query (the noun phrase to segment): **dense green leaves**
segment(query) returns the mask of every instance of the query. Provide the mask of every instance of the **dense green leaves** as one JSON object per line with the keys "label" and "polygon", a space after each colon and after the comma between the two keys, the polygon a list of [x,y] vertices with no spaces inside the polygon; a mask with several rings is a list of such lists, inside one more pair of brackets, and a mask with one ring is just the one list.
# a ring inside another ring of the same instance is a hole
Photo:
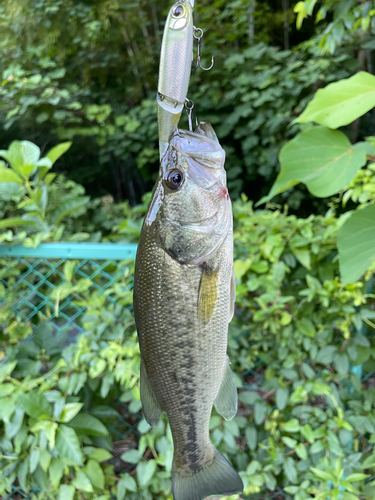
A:
{"label": "dense green leaves", "polygon": [[[327,130],[362,114],[372,99],[371,77],[360,75],[320,90],[297,122],[315,121],[326,126],[307,129],[285,146],[280,155],[281,172],[271,195],[299,182],[321,197],[339,193],[343,201],[363,205],[351,215],[336,216],[341,198],[330,200],[330,208],[324,217],[298,218],[281,211],[254,211],[245,198],[234,203],[237,292],[237,306],[229,337],[229,353],[240,384],[242,378],[253,390],[240,389],[239,414],[229,423],[214,415],[210,424],[212,440],[243,474],[246,497],[270,495],[281,489],[297,500],[345,497],[354,500],[373,494],[363,482],[375,467],[366,441],[373,439],[375,398],[370,379],[365,388],[355,368],[362,362],[368,375],[374,370],[375,349],[371,335],[365,338],[365,325],[373,325],[373,297],[359,282],[346,285],[338,277],[337,234],[374,199],[374,176],[370,168],[359,170],[374,152],[370,143],[352,146],[341,132]],[[56,276],[48,276],[55,286],[45,317],[60,321],[61,298],[69,298],[76,308],[89,308],[79,323],[86,331],[67,346],[46,329],[42,332],[35,327],[43,318],[44,309],[27,324],[12,308],[22,300],[10,293],[23,268],[16,262],[2,267],[0,291],[0,327],[1,357],[15,354],[15,365],[0,373],[0,419],[4,421],[5,437],[0,444],[0,496],[7,496],[16,477],[20,487],[43,499],[47,494],[62,500],[81,498],[107,500],[115,494],[119,500],[146,500],[171,498],[170,475],[173,455],[170,431],[163,419],[151,430],[139,416],[139,353],[131,313],[130,268],[98,297],[98,275],[82,279],[80,261],[61,265]],[[17,22],[4,24],[11,44],[16,31],[34,44],[32,51],[17,43],[8,52],[18,65],[3,60],[2,106],[8,114],[2,122],[11,135],[19,125],[41,137],[40,146],[52,138],[74,139],[71,160],[60,166],[95,184],[99,172],[117,172],[120,197],[124,184],[135,202],[157,164],[155,103],[147,88],[146,69],[155,81],[157,31],[141,13],[154,9],[157,27],[160,5],[94,3],[59,3],[43,0],[33,6],[33,16],[23,16],[28,0],[16,13],[6,4],[0,15],[12,15]],[[230,46],[231,54],[219,51],[219,62],[208,76],[193,75],[191,91],[200,105],[199,112],[213,121],[227,150],[228,184],[235,196],[244,188],[260,192],[259,177],[270,179],[276,167],[278,150],[297,130],[286,126],[311,96],[311,89],[355,72],[356,62],[345,56],[328,59],[317,57],[314,46],[303,52],[276,49],[263,43],[245,43],[239,30],[247,34],[249,26],[249,2],[220,3],[201,11],[203,22],[215,10],[218,27],[207,48]],[[0,193],[7,192],[9,204],[0,203],[0,212],[6,222],[0,234],[1,242],[23,241],[29,245],[63,238],[100,240],[104,235],[132,241],[138,237],[145,204],[132,210],[107,198],[89,201],[81,187],[48,173],[52,163],[71,146],[68,142],[55,147],[41,160],[38,146],[16,142],[2,155],[9,165],[0,165]],[[314,0],[297,3],[298,22],[313,12]],[[121,419],[125,427],[138,430],[119,442],[118,426]],[[367,228],[363,224],[363,250],[372,237]],[[115,77],[119,66],[127,93]],[[17,220],[31,222],[16,231]],[[74,62],[78,51],[86,67]],[[26,23],[38,17],[38,29]],[[46,27],[44,9],[51,9]],[[106,263],[105,272],[111,274],[111,263]],[[353,231],[357,243],[362,233]],[[289,19],[283,12],[282,25]]]}
{"label": "dense green leaves", "polygon": [[[233,203],[234,220],[235,262],[245,263],[237,277],[237,302],[235,316],[230,326],[228,351],[239,382],[244,379],[253,389],[240,388],[238,415],[229,423],[214,413],[210,424],[212,441],[241,472],[245,485],[245,496],[274,491],[278,486],[301,500],[305,500],[301,492],[315,495],[324,480],[311,469],[332,473],[339,455],[351,461],[346,474],[353,477],[349,482],[333,471],[334,482],[349,491],[352,487],[364,494],[360,448],[357,459],[351,458],[350,444],[358,439],[359,433],[367,439],[375,430],[371,416],[375,399],[372,390],[363,388],[349,368],[363,358],[372,367],[373,340],[353,331],[363,329],[364,317],[371,322],[373,301],[359,283],[344,286],[338,279],[338,262],[336,258],[336,237],[342,221],[331,211],[325,215],[301,219],[283,212],[266,210],[254,212],[251,203],[244,199]],[[166,499],[171,495],[170,479],[173,455],[170,431],[162,418],[155,428],[150,429],[136,412],[140,411],[138,376],[140,359],[132,315],[130,311],[132,267],[127,263],[110,288],[97,295],[100,276],[88,280],[87,287],[75,288],[74,303],[89,308],[80,320],[85,332],[72,340],[70,345],[61,347],[51,329],[42,324],[33,327],[33,337],[8,348],[17,352],[14,362],[0,367],[0,377],[12,377],[2,383],[2,400],[13,401],[0,406],[0,419],[4,419],[7,439],[14,447],[26,446],[27,454],[16,470],[26,488],[41,487],[40,496],[49,488],[50,495],[82,495],[89,500],[109,500],[111,493],[127,500]],[[54,282],[56,289],[77,285],[82,278],[82,261],[62,262]],[[24,387],[28,411],[34,414],[30,402],[43,398],[37,405],[45,409],[37,420],[26,412],[16,416],[14,376]],[[117,431],[119,422],[131,422],[138,431],[119,441]],[[302,250],[309,255],[309,271],[299,260]],[[9,453],[7,441],[1,441],[1,453]],[[113,264],[106,264],[106,273],[117,273]],[[12,316],[0,319],[10,325]],[[5,479],[0,479],[0,489],[5,487]],[[26,443],[25,432],[33,437]],[[39,376],[42,369],[50,370]]]}
{"label": "dense green leaves", "polygon": [[364,272],[375,262],[375,205],[370,205],[352,214],[339,230],[338,237],[338,247],[340,258],[340,271],[343,283],[351,283],[359,279]]}
{"label": "dense green leaves", "polygon": [[[63,141],[73,141],[73,145],[57,168],[98,195],[110,193],[117,198],[130,199],[133,205],[150,189],[158,167],[157,131],[155,99],[162,32],[168,5],[154,0],[129,3],[120,0],[109,5],[107,0],[90,3],[81,0],[54,4],[49,0],[42,0],[35,5],[31,0],[26,0],[16,10],[8,1],[0,13],[0,22],[4,35],[4,42],[1,46],[0,71],[3,84],[0,88],[1,126],[5,131],[3,147],[19,136],[19,129],[41,147]],[[227,153],[227,166],[230,176],[228,183],[232,196],[238,197],[242,191],[257,197],[266,192],[277,168],[277,151],[295,133],[286,126],[301,110],[300,100],[310,99],[315,87],[352,75],[356,68],[356,47],[351,50],[346,47],[333,56],[325,57],[298,45],[302,39],[293,26],[293,5],[269,4],[260,2],[250,5],[246,1],[232,2],[203,0],[195,6],[195,22],[199,21],[205,32],[205,52],[215,55],[215,65],[209,73],[198,71],[192,76],[189,94],[197,104],[199,119],[211,120],[218,129],[220,139]],[[302,36],[306,40],[313,30],[312,25]],[[180,125],[187,128],[185,114]],[[298,196],[294,200],[295,206],[299,205]]]}

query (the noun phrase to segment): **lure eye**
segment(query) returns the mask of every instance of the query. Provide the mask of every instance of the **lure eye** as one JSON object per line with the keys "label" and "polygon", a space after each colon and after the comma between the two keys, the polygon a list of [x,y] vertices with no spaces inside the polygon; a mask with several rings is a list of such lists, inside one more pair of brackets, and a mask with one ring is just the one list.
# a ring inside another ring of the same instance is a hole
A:
{"label": "lure eye", "polygon": [[166,181],[168,185],[171,189],[178,189],[183,183],[184,179],[184,175],[182,171],[176,169],[169,172],[167,176]]}
{"label": "lure eye", "polygon": [[174,17],[180,17],[184,12],[184,7],[181,5],[177,5],[172,12]]}

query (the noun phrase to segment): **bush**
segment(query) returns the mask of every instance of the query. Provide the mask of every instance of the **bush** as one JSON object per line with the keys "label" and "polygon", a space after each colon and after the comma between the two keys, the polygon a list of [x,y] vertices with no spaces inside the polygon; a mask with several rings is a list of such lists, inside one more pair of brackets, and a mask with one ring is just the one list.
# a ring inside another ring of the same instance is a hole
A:
{"label": "bush", "polygon": [[[346,488],[347,499],[370,497],[373,486],[364,482],[374,470],[375,458],[371,443],[375,438],[375,392],[371,387],[375,365],[375,346],[367,328],[375,314],[369,283],[359,282],[343,286],[339,281],[336,245],[337,232],[342,222],[331,209],[326,215],[300,219],[284,211],[254,210],[251,203],[244,198],[234,203],[235,268],[237,277],[237,303],[235,317],[230,327],[229,352],[238,382],[240,403],[238,415],[229,423],[214,413],[211,422],[212,440],[241,472],[245,485],[244,498],[270,498],[280,487],[288,498],[299,500],[314,498],[338,498],[340,486]],[[47,321],[49,313],[44,309],[27,324],[22,325],[17,315],[1,317],[5,361],[1,366],[1,392],[0,495],[7,496],[14,484],[38,498],[64,498],[109,499],[112,492],[119,499],[171,499],[172,442],[165,416],[153,430],[142,418],[139,397],[139,352],[131,309],[132,263],[123,263],[126,273],[102,294],[97,293],[98,278],[79,287],[78,262],[67,261],[61,274],[55,278],[56,289],[52,297],[58,306],[57,297],[69,296],[76,307],[88,306],[78,322],[84,333],[55,336]],[[2,296],[7,299],[7,310],[18,303],[8,285],[18,281],[25,269],[13,262],[3,274]],[[11,338],[15,321],[18,329],[17,338],[28,338],[14,345]],[[362,363],[368,378],[361,384],[358,368]],[[22,297],[22,285],[16,296]]]}

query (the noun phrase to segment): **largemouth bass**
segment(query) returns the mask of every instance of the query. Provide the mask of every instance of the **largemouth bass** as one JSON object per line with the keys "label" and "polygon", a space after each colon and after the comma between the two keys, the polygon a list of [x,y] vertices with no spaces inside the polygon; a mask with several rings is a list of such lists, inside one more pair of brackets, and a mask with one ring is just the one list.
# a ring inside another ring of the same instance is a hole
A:
{"label": "largemouth bass", "polygon": [[170,10],[166,22],[163,36],[159,69],[158,91],[157,99],[159,137],[159,148],[160,160],[164,155],[172,135],[177,129],[178,124],[185,101],[190,78],[193,50],[193,0],[178,0]]}
{"label": "largemouth bass", "polygon": [[140,389],[144,416],[150,425],[155,425],[162,413],[166,412],[170,423],[174,445],[174,454],[172,472],[172,487],[175,500],[201,500],[210,495],[228,495],[243,491],[243,484],[239,475],[212,444],[209,437],[209,423],[213,405],[226,420],[232,419],[237,411],[237,391],[226,353],[228,326],[234,312],[235,288],[233,269],[233,236],[231,202],[227,191],[224,165],[225,155],[211,126],[203,121],[195,132],[177,131],[173,136],[160,167],[159,175],[142,230],[137,252],[134,287],[134,309],[141,352],[141,370]]}

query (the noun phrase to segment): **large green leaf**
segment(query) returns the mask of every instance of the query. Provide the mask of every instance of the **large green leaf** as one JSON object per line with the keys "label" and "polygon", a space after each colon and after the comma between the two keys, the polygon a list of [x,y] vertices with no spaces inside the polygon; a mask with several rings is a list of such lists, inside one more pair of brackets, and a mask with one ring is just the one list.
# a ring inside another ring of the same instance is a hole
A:
{"label": "large green leaf", "polygon": [[46,157],[50,159],[52,163],[52,165],[70,148],[72,143],[70,142],[66,142],[59,144],[47,152]]}
{"label": "large green leaf", "polygon": [[156,461],[154,460],[150,460],[146,462],[140,462],[137,467],[137,476],[138,482],[140,486],[143,486],[150,482],[156,470],[157,466]]}
{"label": "large green leaf", "polygon": [[78,465],[82,465],[83,461],[83,456],[78,437],[76,433],[72,428],[62,424],[58,428],[56,440],[56,448],[62,458],[66,458],[70,460]]}
{"label": "large green leaf", "polygon": [[366,162],[366,151],[361,144],[353,146],[342,132],[331,130],[325,127],[315,127],[300,134],[284,146],[281,151],[279,157],[281,165],[281,170],[267,198],[268,199],[300,182],[305,183],[311,193],[318,197],[329,197],[345,188],[355,176],[357,172]]}
{"label": "large green leaf", "polygon": [[23,188],[23,180],[13,169],[2,166],[3,162],[0,162],[0,199],[4,201],[10,200],[12,196],[19,193]]}
{"label": "large green leaf", "polygon": [[9,182],[3,182],[1,183],[0,184],[0,200],[5,201],[9,201],[12,197],[13,196],[19,194],[22,190],[24,188],[17,183]]}
{"label": "large green leaf", "polygon": [[104,425],[96,418],[86,413],[81,413],[74,417],[68,424],[73,427],[80,433],[89,435],[100,436],[104,436],[108,435],[108,431]]}
{"label": "large green leaf", "polygon": [[36,419],[46,419],[52,415],[52,408],[50,404],[44,396],[33,392],[21,395],[20,400],[26,413],[32,417]]}
{"label": "large green leaf", "polygon": [[90,480],[84,472],[80,471],[78,471],[76,477],[73,481],[72,484],[79,490],[81,490],[85,492],[93,492],[93,487],[90,481]]}
{"label": "large green leaf", "polygon": [[22,179],[15,171],[10,168],[8,168],[0,166],[0,183],[12,183],[23,184],[23,180]]}
{"label": "large green leaf", "polygon": [[68,403],[66,404],[65,404],[64,408],[58,420],[61,422],[66,423],[72,420],[77,414],[81,409],[83,407],[83,403]]}
{"label": "large green leaf", "polygon": [[87,476],[94,487],[100,489],[104,489],[105,480],[103,471],[101,467],[98,462],[98,461],[91,459],[89,459],[84,469],[84,471]]}
{"label": "large green leaf", "polygon": [[24,417],[24,409],[19,407],[18,407],[13,415],[5,426],[5,430],[6,436],[10,439],[17,435],[22,425]]}
{"label": "large green leaf", "polygon": [[38,146],[29,141],[14,141],[12,143],[7,151],[3,150],[0,151],[0,155],[8,161],[16,172],[27,178],[32,174],[37,167],[37,163],[40,156],[40,150]]}
{"label": "large green leaf", "polygon": [[62,484],[59,489],[59,493],[58,500],[73,500],[75,491],[75,487],[71,485]]}
{"label": "large green leaf", "polygon": [[315,122],[330,128],[337,128],[349,124],[370,110],[375,106],[375,76],[365,72],[360,72],[351,77],[331,84],[326,87],[317,91],[314,97],[305,110],[295,121],[299,123]]}
{"label": "large green leaf", "polygon": [[371,205],[353,213],[346,221],[340,229],[338,233],[338,240],[339,262],[342,283],[345,284],[357,281],[366,270],[372,265],[375,260],[375,205]]}

